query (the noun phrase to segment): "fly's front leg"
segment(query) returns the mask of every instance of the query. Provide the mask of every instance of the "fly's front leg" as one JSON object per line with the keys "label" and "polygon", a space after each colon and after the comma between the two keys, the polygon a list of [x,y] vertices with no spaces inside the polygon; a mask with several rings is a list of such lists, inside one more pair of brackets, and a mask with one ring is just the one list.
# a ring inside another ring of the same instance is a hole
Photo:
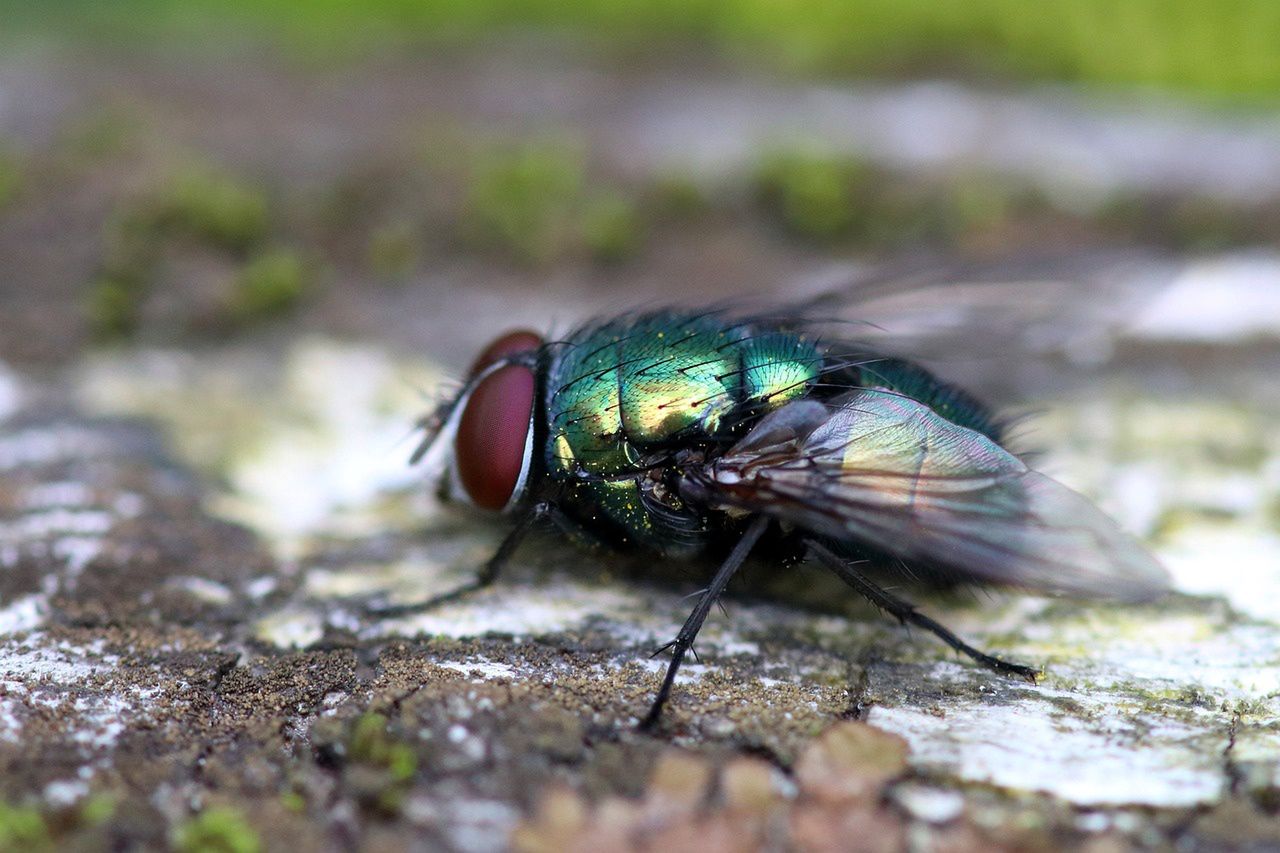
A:
{"label": "fly's front leg", "polygon": [[770,523],[769,519],[759,516],[751,523],[728,557],[718,570],[711,583],[702,593],[694,609],[681,628],[675,640],[658,650],[658,654],[668,649],[672,649],[672,657],[657,696],[649,711],[639,726],[642,730],[651,728],[656,724],[669,697],[676,675],[685,655],[690,649],[711,608],[726,588],[730,580],[745,561],[750,552]]}
{"label": "fly's front leg", "polygon": [[1009,662],[983,652],[968,644],[944,626],[918,611],[913,604],[897,597],[880,587],[838,555],[820,543],[813,540],[805,540],[809,552],[846,583],[878,608],[899,620],[903,624],[913,624],[931,632],[952,648],[992,670],[1021,677],[1034,684],[1041,673],[1039,669]]}
{"label": "fly's front leg", "polygon": [[539,502],[531,507],[517,522],[501,543],[492,557],[481,566],[473,580],[453,590],[416,603],[372,609],[372,613],[378,617],[401,616],[426,611],[447,603],[452,603],[489,586],[494,583],[519,546],[536,524],[547,518],[557,519],[562,515],[557,508],[546,502]]}

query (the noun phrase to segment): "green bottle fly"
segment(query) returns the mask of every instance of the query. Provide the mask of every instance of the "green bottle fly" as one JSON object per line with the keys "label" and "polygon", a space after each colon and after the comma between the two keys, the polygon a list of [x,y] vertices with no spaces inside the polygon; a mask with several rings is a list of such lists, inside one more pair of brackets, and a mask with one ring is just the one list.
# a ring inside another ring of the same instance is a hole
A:
{"label": "green bottle fly", "polygon": [[682,560],[718,554],[723,560],[673,643],[672,663],[644,723],[657,722],[679,666],[712,605],[759,541],[768,538],[785,557],[815,559],[884,611],[926,629],[985,666],[1035,680],[1036,670],[982,653],[874,582],[862,567],[868,563],[939,581],[1012,585],[1044,592],[1140,601],[1165,591],[1169,577],[1147,552],[1084,498],[1034,470],[1005,447],[1001,421],[970,395],[908,360],[884,357],[856,341],[823,338],[817,324],[799,319],[668,310],[598,320],[552,342],[529,330],[498,337],[477,359],[461,392],[426,420],[427,437],[416,455],[448,460],[445,494],[516,517],[515,527],[474,583],[443,598],[451,599],[492,582],[523,536],[539,521],[549,521],[570,537]]}

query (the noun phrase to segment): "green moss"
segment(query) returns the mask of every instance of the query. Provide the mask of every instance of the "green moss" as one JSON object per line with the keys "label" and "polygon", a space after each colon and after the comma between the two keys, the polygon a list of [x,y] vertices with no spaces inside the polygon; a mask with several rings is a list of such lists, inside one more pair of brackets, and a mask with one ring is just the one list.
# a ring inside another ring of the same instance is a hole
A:
{"label": "green moss", "polygon": [[418,768],[418,757],[412,746],[398,739],[392,734],[390,722],[383,714],[369,711],[354,721],[344,749],[348,762],[344,772],[344,780],[354,795],[365,807],[382,814],[395,814],[399,812],[406,792]]}
{"label": "green moss", "polygon": [[257,853],[263,848],[258,834],[238,811],[228,808],[210,808],[178,827],[174,836],[174,848],[181,853]]}
{"label": "green moss", "polygon": [[415,228],[408,223],[400,222],[377,228],[370,237],[368,248],[368,263],[374,274],[385,279],[401,279],[408,275],[418,263],[420,255],[420,240]]}
{"label": "green moss", "polygon": [[1280,493],[1272,497],[1266,504],[1263,515],[1264,518],[1273,530],[1280,531]]}
{"label": "green moss", "polygon": [[1257,212],[1245,210],[1218,200],[1203,198],[1191,198],[1178,201],[1168,213],[1166,230],[1173,244],[1188,251],[1203,252],[1222,251],[1241,244],[1245,236],[1266,239],[1260,235],[1249,235],[1249,223],[1259,218]]}
{"label": "green moss", "polygon": [[147,293],[146,287],[134,278],[106,275],[93,282],[88,291],[85,304],[86,319],[92,334],[98,341],[109,341],[130,338],[137,330],[141,319],[142,305]]}
{"label": "green moss", "polygon": [[642,241],[640,217],[634,204],[621,194],[607,194],[589,201],[582,214],[581,225],[583,244],[594,259],[608,263],[619,262],[635,254]]}
{"label": "green moss", "polygon": [[131,110],[117,104],[102,107],[81,117],[62,130],[58,140],[60,151],[82,161],[93,162],[126,153],[135,144],[141,119]]}
{"label": "green moss", "polygon": [[293,309],[305,294],[308,282],[307,266],[298,253],[288,249],[275,249],[256,255],[247,262],[235,280],[230,300],[230,311],[235,319],[242,322],[253,322],[283,315]]}
{"label": "green moss", "polygon": [[759,197],[770,212],[777,217],[788,231],[800,237],[823,242],[849,236],[858,222],[860,197],[864,195],[866,171],[861,164],[851,158],[798,150],[773,152],[765,157],[757,172],[756,181]]}
{"label": "green moss", "polygon": [[946,189],[946,208],[951,234],[962,236],[998,227],[1008,219],[1018,205],[1013,193],[1007,186],[988,175],[964,175],[953,180]]}
{"label": "green moss", "polygon": [[584,181],[582,158],[576,149],[562,144],[542,143],[487,155],[476,165],[467,198],[467,216],[471,232],[482,245],[495,248],[522,262],[540,264],[553,260],[573,243]]}
{"label": "green moss", "polygon": [[145,225],[173,232],[225,249],[240,251],[249,249],[265,238],[268,225],[268,203],[265,195],[261,190],[234,178],[200,169],[193,169],[176,175],[154,198],[147,200],[148,208],[140,212]]}
{"label": "green moss", "polygon": [[208,248],[230,265],[249,255],[226,296],[226,319],[240,324],[282,314],[292,308],[306,291],[306,266],[294,251],[261,249],[267,233],[267,205],[264,193],[238,181],[201,169],[189,169],[150,193],[120,206],[107,220],[102,241],[106,247],[100,273],[88,286],[84,302],[87,323],[96,339],[108,341],[132,337],[141,327],[144,305],[163,278],[164,265],[173,249],[190,250],[191,241]]}
{"label": "green moss", "polygon": [[287,791],[282,793],[280,798],[281,806],[288,811],[297,814],[305,813],[307,806],[306,800],[303,795],[296,791]]}
{"label": "green moss", "polygon": [[44,818],[35,808],[15,806],[0,802],[0,853],[18,853],[18,851],[36,851],[53,850],[53,845],[49,830]]}
{"label": "green moss", "polygon": [[98,826],[104,824],[114,816],[117,806],[116,798],[112,794],[98,793],[85,798],[79,806],[79,819],[85,826]]}
{"label": "green moss", "polygon": [[390,736],[388,719],[382,714],[370,712],[358,718],[353,728],[349,751],[351,760],[386,768],[393,782],[403,782],[412,778],[417,768],[417,755],[408,744],[397,741]]}
{"label": "green moss", "polygon": [[639,207],[631,197],[612,189],[589,190],[582,153],[577,146],[561,142],[539,142],[513,148],[491,149],[475,157],[465,201],[464,220],[466,232],[477,246],[500,253],[522,264],[543,265],[568,257],[585,256],[604,263],[618,262],[634,254],[642,243],[644,228]]}
{"label": "green moss", "polygon": [[664,219],[685,219],[697,216],[707,211],[711,204],[703,190],[693,178],[687,175],[669,174],[657,179],[647,194],[647,206],[655,216]]}

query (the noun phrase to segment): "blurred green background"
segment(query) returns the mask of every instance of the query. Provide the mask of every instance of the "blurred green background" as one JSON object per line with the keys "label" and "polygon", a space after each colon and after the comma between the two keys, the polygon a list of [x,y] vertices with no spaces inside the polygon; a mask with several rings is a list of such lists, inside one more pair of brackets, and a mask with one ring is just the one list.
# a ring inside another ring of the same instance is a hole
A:
{"label": "blurred green background", "polygon": [[1280,226],[1280,138],[1274,119],[1280,85],[1280,5],[1269,0],[1065,2],[868,0],[660,0],[646,3],[533,0],[372,0],[368,2],[244,0],[25,3],[0,0],[0,255],[11,275],[0,289],[0,359],[57,363],[99,344],[211,342],[292,322],[295,329],[385,338],[449,359],[468,341],[420,318],[456,312],[497,324],[494,301],[526,298],[535,288],[584,306],[780,290],[825,262],[878,261],[925,252],[951,259],[1130,248],[1186,254],[1276,247]]}
{"label": "blurred green background", "polygon": [[1218,98],[1275,98],[1280,88],[1280,5],[1268,0],[1062,0],[1045,4],[1018,0],[656,0],[640,3],[621,0],[374,0],[364,3],[322,0],[301,4],[287,0],[136,0],[127,3],[80,0],[41,4],[7,1],[1,6],[14,31],[55,30],[102,38],[175,40],[170,49],[207,50],[209,32],[235,38],[248,31],[300,55],[360,54],[475,38],[529,28],[572,35],[601,50],[641,56],[662,55],[681,49],[709,49],[717,55],[787,72],[816,75],[958,73],[1009,80],[1041,80],[1155,88]]}

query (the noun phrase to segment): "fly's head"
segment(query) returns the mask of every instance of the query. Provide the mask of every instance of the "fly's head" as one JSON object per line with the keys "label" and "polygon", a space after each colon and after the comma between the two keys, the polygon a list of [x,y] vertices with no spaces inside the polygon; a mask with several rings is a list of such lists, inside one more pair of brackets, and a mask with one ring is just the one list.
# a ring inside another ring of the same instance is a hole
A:
{"label": "fly's head", "polygon": [[443,500],[458,500],[489,511],[507,512],[519,504],[526,490],[533,460],[537,386],[537,357],[544,344],[541,336],[529,330],[515,330],[502,335],[487,346],[474,361],[462,389],[421,421],[425,435],[411,461],[424,461],[430,475],[439,477],[439,491]]}

